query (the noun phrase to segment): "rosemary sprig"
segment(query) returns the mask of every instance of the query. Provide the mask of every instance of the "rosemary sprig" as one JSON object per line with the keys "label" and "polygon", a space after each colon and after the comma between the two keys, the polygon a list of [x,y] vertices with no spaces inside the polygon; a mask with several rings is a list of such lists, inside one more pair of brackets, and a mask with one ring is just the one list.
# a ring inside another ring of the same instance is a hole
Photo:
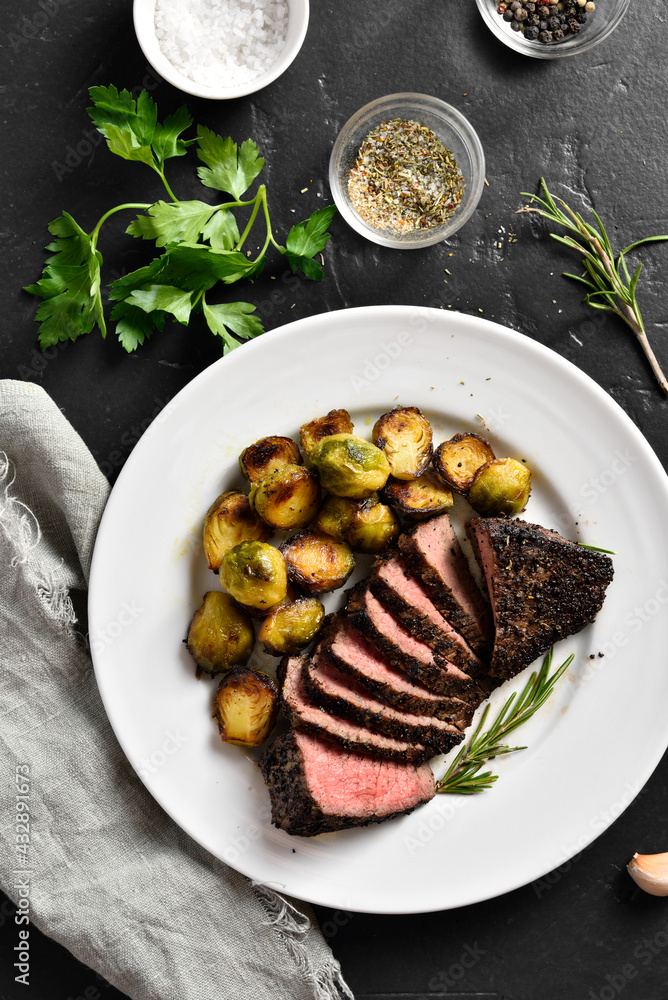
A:
{"label": "rosemary sprig", "polygon": [[591,551],[614,555],[618,554],[615,551],[581,542],[577,542],[578,545],[583,548]]}
{"label": "rosemary sprig", "polygon": [[570,655],[553,674],[549,673],[553,656],[552,649],[546,654],[539,672],[534,672],[518,697],[516,692],[511,695],[488,730],[483,730],[490,708],[488,703],[470,742],[463,745],[443,776],[437,783],[437,793],[473,794],[492,787],[498,776],[489,771],[480,772],[485,764],[496,757],[527,748],[523,746],[508,746],[502,742],[508,735],[528,720],[548,699],[556,683],[573,661],[574,655]]}
{"label": "rosemary sprig", "polygon": [[555,239],[582,254],[586,277],[564,272],[564,276],[584,284],[589,290],[584,301],[593,308],[615,313],[632,329],[645,354],[662,390],[668,394],[668,382],[648,341],[636,296],[636,288],[643,264],[638,264],[631,276],[627,267],[626,254],[643,244],[668,240],[668,235],[651,236],[635,241],[615,255],[603,223],[594,209],[589,208],[598,225],[598,229],[585,221],[579,213],[574,212],[562,199],[553,197],[548,190],[545,180],[540,178],[544,198],[523,191],[521,195],[539,203],[543,208],[535,208],[530,205],[518,210],[517,214],[536,212],[551,222],[564,228],[577,237],[549,234]]}

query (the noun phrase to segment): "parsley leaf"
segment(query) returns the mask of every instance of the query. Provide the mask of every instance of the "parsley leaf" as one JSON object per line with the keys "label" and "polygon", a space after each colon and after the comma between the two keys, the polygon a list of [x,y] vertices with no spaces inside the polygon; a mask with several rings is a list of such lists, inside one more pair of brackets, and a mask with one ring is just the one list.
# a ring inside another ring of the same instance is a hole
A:
{"label": "parsley leaf", "polygon": [[155,310],[171,313],[183,326],[188,324],[192,307],[192,293],[173,286],[161,284],[149,284],[140,289],[133,290],[125,301],[129,304],[137,306],[149,314]]}
{"label": "parsley leaf", "polygon": [[132,352],[149,338],[155,329],[162,330],[166,317],[166,313],[155,310],[148,314],[142,309],[125,301],[115,302],[110,315],[111,320],[116,322],[116,334],[121,344],[127,352]]}
{"label": "parsley leaf", "polygon": [[314,280],[322,280],[324,272],[320,263],[312,259],[316,253],[321,252],[330,237],[327,229],[336,211],[336,206],[332,205],[314,212],[309,219],[295,226],[290,230],[286,242],[285,255],[293,271],[301,270],[308,277]]}
{"label": "parsley leaf", "polygon": [[57,238],[46,247],[54,253],[47,259],[42,278],[24,290],[44,299],[37,310],[36,319],[40,322],[39,341],[42,348],[67,340],[75,340],[80,336],[89,332],[97,324],[105,337],[106,331],[100,289],[100,268],[103,257],[94,247],[89,237],[69,214],[65,213],[49,224],[49,231]]}
{"label": "parsley leaf", "polygon": [[230,330],[240,338],[244,340],[252,339],[262,334],[264,329],[259,317],[251,315],[255,310],[255,306],[248,303],[240,302],[226,303],[218,305],[209,305],[203,300],[203,311],[207,324],[212,332],[223,339],[225,354],[241,345],[230,334]]}
{"label": "parsley leaf", "polygon": [[155,241],[158,247],[165,247],[168,243],[180,241],[194,242],[203,230],[214,211],[214,207],[206,203],[196,200],[171,203],[159,201],[148,209],[148,215],[140,215],[127,227],[126,232],[131,235]]}
{"label": "parsley leaf", "polygon": [[125,159],[143,162],[161,171],[166,159],[184,155],[194,140],[183,140],[178,138],[193,122],[185,107],[180,108],[161,125],[157,121],[157,107],[148,93],[144,89],[135,101],[127,90],[119,91],[112,84],[109,87],[99,86],[88,89],[94,105],[87,110],[98,130],[105,136],[110,150]]}
{"label": "parsley leaf", "polygon": [[235,216],[229,210],[220,209],[211,217],[202,231],[203,237],[209,240],[210,245],[217,249],[232,250],[240,238],[240,234]]}
{"label": "parsley leaf", "polygon": [[238,200],[244,194],[261,171],[264,165],[264,159],[260,157],[257,145],[250,139],[245,140],[240,147],[229,137],[225,139],[203,126],[199,126],[197,132],[198,156],[206,166],[198,168],[198,175],[203,185],[232,195]]}

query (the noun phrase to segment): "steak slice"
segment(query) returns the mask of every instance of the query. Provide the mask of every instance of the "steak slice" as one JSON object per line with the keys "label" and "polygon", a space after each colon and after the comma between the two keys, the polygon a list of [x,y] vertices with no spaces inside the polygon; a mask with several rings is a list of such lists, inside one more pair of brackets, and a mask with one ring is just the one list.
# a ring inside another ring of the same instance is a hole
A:
{"label": "steak slice", "polygon": [[[317,646],[316,653],[323,656],[357,685],[362,685],[365,689],[384,703],[401,711],[430,716],[464,727],[470,725],[476,706],[476,700],[469,702],[456,698],[436,694],[417,682],[412,681],[404,671],[395,667],[348,622],[344,620]],[[479,700],[484,700],[482,693]]]}
{"label": "steak slice", "polygon": [[428,763],[420,766],[373,758],[353,753],[303,732],[291,731],[280,736],[264,753],[260,767],[269,791],[274,825],[290,834],[305,837],[382,821],[412,811],[417,805],[429,801],[435,795],[435,780]]}
{"label": "steak slice", "polygon": [[580,631],[594,620],[603,603],[606,589],[613,577],[613,563],[607,555],[584,548],[541,526],[522,521],[499,518],[475,518],[468,523],[467,530],[482,568],[494,619],[496,634],[490,671],[492,675],[506,678],[516,674],[557,641]]}
{"label": "steak slice", "polygon": [[420,524],[400,536],[398,542],[402,554],[411,572],[420,580],[435,606],[454,628],[462,634],[473,651],[483,658],[487,658],[489,651],[489,615],[482,596],[471,574],[468,563],[446,513]]}
{"label": "steak slice", "polygon": [[473,676],[485,672],[485,667],[477,655],[472,651],[464,637],[454,629],[433,604],[422,585],[410,573],[399,554],[377,560],[373,568],[369,586],[373,594],[407,632],[428,645],[440,656],[459,666]]}
{"label": "steak slice", "polygon": [[323,656],[316,655],[304,665],[302,675],[305,690],[311,701],[330,713],[358,723],[371,731],[409,742],[432,746],[444,753],[462,740],[462,731],[452,724],[432,717],[402,712],[384,704],[345,674],[341,672]]}
{"label": "steak slice", "polygon": [[303,682],[303,669],[306,658],[302,655],[283,658],[279,670],[283,707],[288,720],[292,726],[317,735],[326,740],[333,741],[350,750],[407,762],[421,762],[435,755],[436,751],[425,746],[371,732],[363,726],[342,717],[332,715],[309,701]]}
{"label": "steak slice", "polygon": [[438,694],[453,694],[464,699],[469,695],[476,695],[477,689],[471,677],[458,667],[444,659],[437,659],[429,646],[407,633],[373,595],[363,582],[352,589],[345,610],[346,618],[380,651],[389,658],[392,664],[400,667],[412,678]]}

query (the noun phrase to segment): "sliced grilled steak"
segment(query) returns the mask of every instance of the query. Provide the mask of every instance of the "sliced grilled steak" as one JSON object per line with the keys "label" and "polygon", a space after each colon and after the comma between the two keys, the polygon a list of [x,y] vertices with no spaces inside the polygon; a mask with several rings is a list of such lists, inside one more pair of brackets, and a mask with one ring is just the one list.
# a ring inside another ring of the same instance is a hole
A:
{"label": "sliced grilled steak", "polygon": [[315,655],[304,665],[302,675],[305,690],[310,700],[331,714],[357,722],[368,730],[408,742],[432,746],[445,753],[462,740],[462,731],[454,725],[432,717],[402,712],[384,704],[345,674],[341,672],[323,656]]}
{"label": "sliced grilled steak", "polygon": [[401,667],[411,678],[438,694],[453,694],[464,699],[469,695],[476,695],[477,689],[471,677],[458,667],[444,659],[438,659],[428,645],[408,634],[365,586],[364,582],[352,588],[345,610],[346,617],[378,650],[388,657],[393,665]]}
{"label": "sliced grilled steak", "polygon": [[304,688],[303,677],[304,656],[286,657],[281,663],[279,674],[284,711],[292,726],[317,735],[326,740],[334,741],[349,750],[406,762],[422,762],[435,754],[435,749],[371,732],[363,726],[340,717],[331,715],[310,701]]}
{"label": "sliced grilled steak", "polygon": [[489,655],[489,616],[482,596],[472,576],[465,556],[450,522],[448,515],[444,514],[418,525],[399,537],[399,547],[410,570],[420,580],[436,607],[454,628],[464,636],[472,650],[484,659]]}
{"label": "sliced grilled steak", "polygon": [[522,521],[499,518],[477,518],[468,523],[467,529],[482,569],[490,600],[496,631],[490,673],[499,677],[512,677],[557,641],[578,632],[593,621],[602,605],[606,589],[613,577],[613,562],[605,554],[586,549],[541,526]]}
{"label": "sliced grilled steak", "polygon": [[[324,656],[341,672],[350,677],[352,682],[362,686],[370,693],[386,704],[399,710],[415,714],[432,716],[465,727],[470,724],[477,703],[474,698],[470,704],[458,698],[439,695],[420,684],[410,680],[405,672],[396,668],[348,622],[342,620],[318,646],[316,651],[320,656]],[[481,692],[479,702],[485,696]]]}
{"label": "sliced grilled steak", "polygon": [[403,559],[398,554],[377,561],[372,570],[369,585],[372,593],[408,633],[428,645],[439,655],[460,667],[474,677],[487,669],[461,634],[455,630],[437,609],[420,583],[410,573]]}
{"label": "sliced grilled steak", "polygon": [[280,736],[263,755],[261,770],[270,793],[273,824],[290,834],[304,837],[382,821],[412,811],[416,806],[433,798],[435,791],[434,777],[428,763],[419,767],[355,754],[306,733],[293,731]]}

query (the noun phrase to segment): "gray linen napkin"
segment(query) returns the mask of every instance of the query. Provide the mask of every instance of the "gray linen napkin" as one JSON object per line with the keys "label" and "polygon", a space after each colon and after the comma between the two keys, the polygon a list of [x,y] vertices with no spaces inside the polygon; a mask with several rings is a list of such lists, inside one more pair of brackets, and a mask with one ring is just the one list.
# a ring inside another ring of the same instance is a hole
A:
{"label": "gray linen napkin", "polygon": [[2,759],[0,846],[0,886],[34,924],[132,998],[139,1000],[322,1000],[352,996],[308,906],[284,898],[228,868],[196,844],[168,818],[144,788],[119,747],[102,706],[83,636],[77,632],[75,607],[85,592],[95,534],[110,489],[85,445],[44,391],[31,383],[0,380],[0,755]]}

